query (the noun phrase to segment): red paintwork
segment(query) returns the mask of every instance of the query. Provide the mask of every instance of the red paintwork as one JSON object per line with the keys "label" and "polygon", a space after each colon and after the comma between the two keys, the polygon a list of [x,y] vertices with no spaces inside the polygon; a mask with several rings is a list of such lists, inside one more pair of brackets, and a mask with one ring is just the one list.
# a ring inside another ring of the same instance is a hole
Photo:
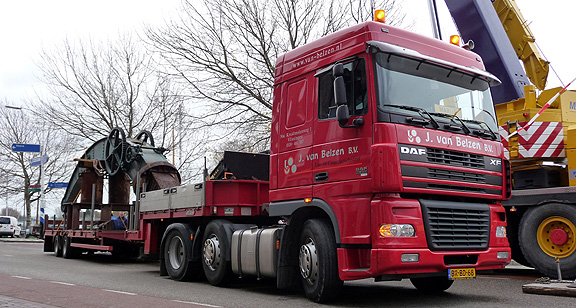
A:
{"label": "red paintwork", "polygon": [[[366,42],[372,40],[384,41],[415,50],[423,54],[464,66],[484,69],[480,58],[474,53],[440,41],[374,22],[366,22],[332,34],[280,56],[276,64],[273,116],[271,134],[271,155],[270,202],[309,198],[321,199],[330,205],[338,222],[340,238],[343,245],[367,245],[373,249],[349,248],[338,248],[340,278],[345,280],[375,277],[385,274],[420,273],[447,271],[442,256],[454,254],[478,254],[478,263],[474,265],[477,270],[503,268],[511,259],[496,260],[496,251],[510,251],[506,238],[495,238],[496,226],[506,225],[504,210],[499,204],[491,204],[492,217],[490,247],[487,251],[471,252],[432,252],[428,249],[419,201],[399,197],[401,193],[428,194],[482,199],[492,202],[505,199],[504,179],[502,185],[470,184],[466,186],[503,191],[501,195],[433,189],[404,187],[403,181],[442,184],[462,184],[451,181],[402,176],[400,167],[406,165],[439,168],[454,171],[476,172],[481,174],[501,176],[503,171],[497,172],[446,165],[442,166],[412,161],[400,161],[398,144],[423,146],[482,155],[504,159],[502,145],[498,142],[437,130],[387,123],[377,123],[372,58],[366,52]],[[368,77],[369,113],[360,117],[364,118],[364,126],[351,129],[340,128],[336,120],[318,120],[317,93],[315,74],[337,61],[352,56],[365,59]],[[409,238],[382,239],[377,228],[383,223],[409,223],[415,227],[417,236]],[[400,264],[400,254],[409,252],[420,253],[420,262],[416,264]],[[314,174],[328,172],[328,180],[316,184]]]}

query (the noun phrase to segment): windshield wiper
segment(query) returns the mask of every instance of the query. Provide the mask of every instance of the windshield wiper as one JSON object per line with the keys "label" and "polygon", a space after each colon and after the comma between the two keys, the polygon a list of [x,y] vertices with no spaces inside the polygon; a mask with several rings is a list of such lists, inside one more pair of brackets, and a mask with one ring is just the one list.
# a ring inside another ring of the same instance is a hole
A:
{"label": "windshield wiper", "polygon": [[[431,114],[423,108],[414,106],[398,105],[391,104],[387,104],[383,106],[385,107],[388,106],[397,108],[402,109],[414,111],[419,112],[417,113],[421,115],[424,114],[428,117],[430,121],[429,122],[425,122],[411,117],[410,119],[406,119],[410,121],[422,124],[427,124],[431,122],[435,128],[439,128],[440,126],[437,121],[433,118]],[[423,119],[421,120],[425,120],[427,119]]]}
{"label": "windshield wiper", "polygon": [[444,113],[430,113],[433,115],[442,117],[447,118],[448,118],[453,122],[457,122],[455,121],[454,120],[455,117],[461,125],[462,126],[452,126],[448,124],[446,124],[448,128],[456,128],[459,130],[461,129],[465,131],[466,134],[470,134],[472,132],[468,126],[457,116],[455,114],[453,115],[448,114]]}
{"label": "windshield wiper", "polygon": [[[476,124],[480,126],[480,129],[476,130],[473,131],[473,133],[478,135],[490,137],[494,140],[497,140],[498,138],[495,132],[484,122],[479,121],[475,120],[464,120],[464,121]],[[485,128],[481,127],[483,126],[487,127]]]}

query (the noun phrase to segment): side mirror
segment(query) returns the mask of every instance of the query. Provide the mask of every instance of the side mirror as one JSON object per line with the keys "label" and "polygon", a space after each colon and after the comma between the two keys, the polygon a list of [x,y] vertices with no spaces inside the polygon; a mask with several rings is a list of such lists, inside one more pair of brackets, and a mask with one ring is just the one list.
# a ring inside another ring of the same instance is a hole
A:
{"label": "side mirror", "polygon": [[340,126],[344,126],[348,122],[349,116],[349,110],[347,104],[346,92],[346,88],[343,77],[344,73],[342,63],[338,63],[334,65],[333,70],[334,81],[333,83],[334,93],[334,97],[337,108],[336,113],[336,117],[340,125]]}
{"label": "side mirror", "polygon": [[334,79],[333,85],[334,91],[334,96],[335,102],[337,106],[345,105],[347,104],[346,91],[346,87],[345,85],[343,76],[339,76]]}
{"label": "side mirror", "polygon": [[337,108],[336,113],[336,117],[338,121],[340,126],[342,127],[346,125],[349,119],[349,110],[347,105],[339,105]]}

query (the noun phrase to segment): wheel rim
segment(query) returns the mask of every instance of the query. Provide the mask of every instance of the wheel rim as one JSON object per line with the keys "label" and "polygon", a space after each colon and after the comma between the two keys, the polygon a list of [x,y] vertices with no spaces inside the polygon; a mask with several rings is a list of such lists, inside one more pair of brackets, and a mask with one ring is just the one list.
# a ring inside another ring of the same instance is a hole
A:
{"label": "wheel rim", "polygon": [[299,262],[300,272],[303,278],[311,285],[315,283],[317,279],[319,265],[318,264],[318,259],[315,242],[311,238],[307,238],[304,244],[300,248],[299,258]]}
{"label": "wheel rim", "polygon": [[562,258],[571,255],[576,249],[576,243],[573,236],[576,234],[576,227],[570,220],[559,216],[554,216],[546,219],[539,225],[537,233],[537,238],[540,248],[547,254],[553,257],[558,257]]}
{"label": "wheel rim", "polygon": [[218,237],[213,234],[204,242],[204,248],[203,253],[204,261],[210,270],[215,271],[219,267],[221,260],[220,245]]}
{"label": "wheel rim", "polygon": [[170,264],[173,269],[179,269],[182,265],[184,261],[185,254],[184,245],[182,239],[178,236],[174,236],[170,241],[168,249],[169,260]]}

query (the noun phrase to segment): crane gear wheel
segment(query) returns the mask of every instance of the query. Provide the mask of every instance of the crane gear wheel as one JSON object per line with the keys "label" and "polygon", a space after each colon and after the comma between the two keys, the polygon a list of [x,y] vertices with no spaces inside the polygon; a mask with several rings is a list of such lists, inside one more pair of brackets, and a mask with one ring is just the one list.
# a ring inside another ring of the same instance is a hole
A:
{"label": "crane gear wheel", "polygon": [[107,172],[111,176],[116,175],[122,168],[124,160],[125,152],[127,147],[126,138],[125,134],[122,128],[117,127],[113,128],[108,137],[105,147],[105,164]]}
{"label": "crane gear wheel", "polygon": [[141,141],[143,145],[145,144],[149,146],[154,147],[155,146],[154,139],[151,132],[150,132],[146,130],[142,130],[144,131],[140,131],[136,136],[135,139]]}

